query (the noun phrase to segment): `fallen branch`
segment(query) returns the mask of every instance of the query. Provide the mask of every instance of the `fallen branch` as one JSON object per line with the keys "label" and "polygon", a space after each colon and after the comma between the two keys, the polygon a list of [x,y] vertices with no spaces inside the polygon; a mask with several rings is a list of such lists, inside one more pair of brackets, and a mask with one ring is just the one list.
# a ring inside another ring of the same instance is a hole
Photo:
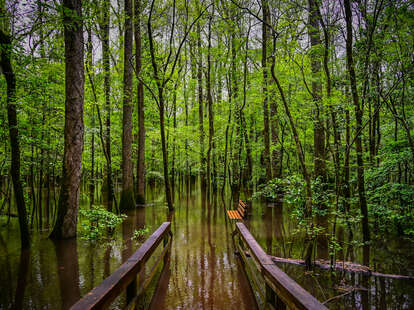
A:
{"label": "fallen branch", "polygon": [[321,303],[325,305],[326,304],[332,301],[343,297],[355,291],[361,290],[366,291],[368,290],[364,288],[351,288],[353,289],[349,290],[342,294],[334,296],[328,299]]}
{"label": "fallen branch", "polygon": [[[387,274],[372,271],[369,267],[351,262],[338,261],[335,265],[335,270],[345,271],[343,272],[359,273],[364,274],[369,276],[390,278],[394,279],[407,280],[414,280],[414,276]],[[269,255],[273,262],[278,263],[286,263],[305,266],[305,262],[299,259],[285,258],[277,257]],[[313,265],[321,269],[328,270],[332,268],[328,261],[324,260],[316,260]]]}

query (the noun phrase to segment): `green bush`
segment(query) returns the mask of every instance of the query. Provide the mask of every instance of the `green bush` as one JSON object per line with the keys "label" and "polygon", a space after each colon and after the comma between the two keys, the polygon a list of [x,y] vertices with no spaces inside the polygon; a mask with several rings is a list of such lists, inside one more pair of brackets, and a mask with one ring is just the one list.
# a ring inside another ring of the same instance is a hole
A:
{"label": "green bush", "polygon": [[116,227],[124,220],[127,216],[123,214],[117,215],[104,209],[103,207],[98,206],[94,206],[90,209],[82,209],[79,211],[80,215],[86,219],[86,224],[85,222],[81,224],[81,238],[89,240],[99,240],[107,237],[111,235]]}

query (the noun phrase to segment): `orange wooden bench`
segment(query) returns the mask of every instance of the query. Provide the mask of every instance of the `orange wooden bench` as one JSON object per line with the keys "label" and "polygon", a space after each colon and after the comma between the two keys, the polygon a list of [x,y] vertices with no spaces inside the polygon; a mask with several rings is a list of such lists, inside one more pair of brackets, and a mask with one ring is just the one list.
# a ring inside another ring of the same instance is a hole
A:
{"label": "orange wooden bench", "polygon": [[247,214],[247,205],[241,200],[239,200],[239,202],[237,210],[228,210],[227,213],[228,217],[232,220],[234,219],[239,220],[245,218],[245,217]]}

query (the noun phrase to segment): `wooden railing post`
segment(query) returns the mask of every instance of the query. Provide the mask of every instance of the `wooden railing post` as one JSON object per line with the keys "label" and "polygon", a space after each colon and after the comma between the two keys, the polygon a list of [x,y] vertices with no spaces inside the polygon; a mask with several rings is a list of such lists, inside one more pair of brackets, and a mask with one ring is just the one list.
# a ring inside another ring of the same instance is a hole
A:
{"label": "wooden railing post", "polygon": [[265,290],[266,304],[275,305],[276,301],[276,295],[270,286],[266,283],[265,284]]}
{"label": "wooden railing post", "polygon": [[[255,267],[255,271],[251,270],[249,266],[253,264],[245,263],[246,269],[250,275],[251,284],[252,284],[257,293],[256,296],[259,306],[263,306],[266,309],[286,310],[287,306],[289,309],[314,310],[327,310],[327,308],[299,285],[279,268],[274,263],[254,238],[244,224],[240,222],[236,224],[240,245],[236,244],[240,252],[242,259],[247,262],[249,256],[253,260]],[[262,284],[256,275],[261,274],[264,280]],[[245,254],[245,249],[247,249],[249,255]]]}
{"label": "wooden railing post", "polygon": [[168,247],[167,251],[163,259],[164,263],[164,265],[166,265],[169,259],[169,255],[171,254],[170,252],[170,246],[168,245],[169,243],[169,238],[172,238],[172,235],[171,234],[167,234],[164,238],[163,241],[163,243],[164,249],[167,245],[169,248]]}
{"label": "wooden railing post", "polygon": [[[107,309],[116,298],[126,290],[126,299],[127,309],[135,309],[139,297],[148,286],[156,274],[157,269],[161,264],[163,256],[165,257],[171,246],[171,243],[167,237],[172,235],[170,228],[170,222],[164,222],[141,246],[135,253],[114,272],[100,284],[71,307],[71,310],[78,310]],[[155,264],[151,270],[147,279],[140,283],[139,293],[138,290],[138,284],[137,275],[143,276],[145,271],[144,267],[146,263],[162,241],[169,243],[168,248],[163,250],[156,260]]]}
{"label": "wooden railing post", "polygon": [[135,297],[137,293],[137,281],[136,276],[133,281],[127,286],[126,291],[126,304],[128,305]]}

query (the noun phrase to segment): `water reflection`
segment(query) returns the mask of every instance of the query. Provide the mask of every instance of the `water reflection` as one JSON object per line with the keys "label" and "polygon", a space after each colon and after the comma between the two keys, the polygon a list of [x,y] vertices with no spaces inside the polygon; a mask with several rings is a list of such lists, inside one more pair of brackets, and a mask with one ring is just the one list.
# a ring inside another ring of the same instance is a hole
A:
{"label": "water reflection", "polygon": [[[228,220],[224,210],[232,208],[231,197],[202,196],[200,191],[195,191],[192,182],[183,182],[183,187],[193,190],[176,196],[175,212],[169,212],[162,202],[163,192],[157,189],[147,192],[148,206],[130,212],[128,218],[114,233],[114,241],[107,243],[93,243],[80,239],[54,243],[41,234],[34,234],[31,252],[21,254],[17,220],[12,219],[10,225],[0,230],[0,309],[66,309],[119,267],[141,244],[131,240],[134,230],[149,227],[151,233],[164,221],[171,220],[174,237],[169,265],[161,274],[161,279],[155,290],[155,298],[150,305],[150,309],[256,309],[254,298],[242,267],[234,254],[231,233],[234,229],[234,223]],[[316,270],[311,274],[305,274],[302,266],[280,264],[281,268],[321,301],[328,301],[327,305],[333,309],[409,309],[414,307],[414,281],[364,276],[360,274],[338,272],[334,275],[326,271]],[[261,202],[249,203],[249,216],[246,224],[265,251],[274,256],[300,258],[303,247],[302,237],[295,233],[296,219],[292,217],[290,208],[279,201],[269,205]],[[404,241],[390,239],[372,246],[372,257],[376,258],[373,265],[379,272],[399,274],[414,273],[414,246]],[[342,229],[339,225],[337,232],[344,235],[346,247],[339,257],[355,255],[356,262],[362,262],[362,250],[348,246],[348,228]],[[138,285],[142,283],[148,268],[138,278]],[[352,240],[360,237],[356,229]]]}
{"label": "water reflection", "polygon": [[69,239],[67,240],[61,240],[58,242],[54,242],[56,256],[57,262],[57,271],[59,282],[61,302],[61,309],[69,309],[81,296],[79,278],[79,269],[78,260],[77,243],[76,239]]}
{"label": "water reflection", "polygon": [[[320,301],[327,301],[327,306],[332,309],[414,309],[414,281],[391,278],[374,277],[356,273],[337,271],[333,274],[326,270],[316,269],[310,274],[304,273],[304,267],[286,263],[278,263],[281,268]],[[275,203],[269,208],[269,204],[256,202],[252,215],[249,220],[250,230],[255,238],[267,253],[275,256],[289,258],[301,258],[303,249],[303,238],[295,230],[297,225],[296,218],[291,215],[289,206]],[[374,270],[384,273],[414,275],[414,244],[389,236],[386,241],[378,242],[371,249],[371,256],[375,258],[372,265]],[[363,263],[363,252],[361,248],[355,248],[352,243],[341,241],[345,248],[337,254],[337,259],[341,259],[344,255],[349,258],[354,258],[355,263]],[[324,259],[329,259],[329,254],[327,250],[319,247],[317,256]],[[338,236],[347,234],[348,230],[346,226],[344,227],[339,226],[337,230]],[[348,240],[360,239],[362,237],[354,232]],[[268,232],[271,228],[274,232],[273,238]]]}
{"label": "water reflection", "polygon": [[[230,233],[233,228],[227,223],[223,213],[218,212],[214,199],[209,201],[204,195],[197,196],[192,195],[185,197],[183,201],[177,202],[172,227],[174,235],[171,260],[171,273],[166,292],[158,292],[152,305],[151,309],[255,309],[255,302],[248,283],[241,268],[238,264],[232,248]],[[166,280],[162,280],[161,285],[165,285]]]}
{"label": "water reflection", "polygon": [[30,260],[30,250],[24,249],[23,249],[20,254],[20,259],[18,275],[17,282],[14,305],[12,308],[18,310],[23,308],[23,303],[27,282],[28,272]]}

